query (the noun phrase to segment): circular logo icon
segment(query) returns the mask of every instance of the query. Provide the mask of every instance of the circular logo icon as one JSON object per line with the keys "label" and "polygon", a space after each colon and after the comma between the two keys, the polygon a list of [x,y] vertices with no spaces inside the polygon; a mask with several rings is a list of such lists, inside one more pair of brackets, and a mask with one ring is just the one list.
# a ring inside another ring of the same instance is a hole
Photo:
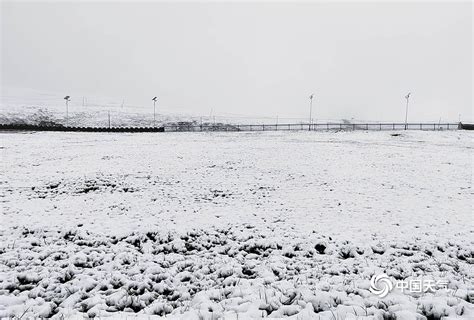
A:
{"label": "circular logo icon", "polygon": [[369,289],[373,294],[377,295],[382,298],[386,296],[393,288],[393,284],[389,277],[385,274],[378,274],[380,275],[375,276],[377,275],[372,276],[370,283],[370,289]]}

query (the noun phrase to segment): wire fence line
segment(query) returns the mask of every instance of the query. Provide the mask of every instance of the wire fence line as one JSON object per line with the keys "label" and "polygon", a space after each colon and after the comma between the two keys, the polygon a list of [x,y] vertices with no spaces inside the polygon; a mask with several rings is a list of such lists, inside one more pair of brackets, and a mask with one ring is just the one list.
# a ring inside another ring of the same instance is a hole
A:
{"label": "wire fence line", "polygon": [[256,125],[250,124],[203,124],[199,125],[184,122],[171,125],[164,125],[164,132],[195,132],[218,131],[312,131],[357,130],[385,131],[394,130],[425,130],[429,131],[444,130],[457,130],[461,126],[457,123],[374,123],[322,123],[306,124],[302,123],[284,124],[260,124]]}
{"label": "wire fence line", "polygon": [[306,124],[302,123],[294,124],[234,124],[196,124],[192,122],[177,122],[179,123],[154,126],[134,126],[130,127],[124,126],[97,126],[93,127],[85,126],[68,126],[53,124],[0,124],[0,130],[23,131],[52,131],[75,132],[248,132],[271,131],[353,131],[357,130],[374,131],[417,130],[423,130],[430,131],[443,130],[474,129],[461,123],[369,123],[322,123]]}

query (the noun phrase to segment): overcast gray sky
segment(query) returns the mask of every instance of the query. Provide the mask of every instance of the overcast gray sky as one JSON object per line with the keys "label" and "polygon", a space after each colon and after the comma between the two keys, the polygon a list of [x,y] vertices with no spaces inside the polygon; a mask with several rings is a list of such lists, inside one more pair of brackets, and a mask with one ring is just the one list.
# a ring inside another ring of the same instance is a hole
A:
{"label": "overcast gray sky", "polygon": [[470,0],[463,3],[409,3],[327,3],[177,3],[155,2],[21,3],[1,2],[1,86],[24,87],[66,93],[75,92],[125,98],[127,102],[150,106],[152,96],[158,95],[161,105],[178,112],[191,111],[208,114],[212,107],[215,113],[280,116],[306,116],[308,112],[308,95],[315,92],[316,118],[332,119],[351,118],[371,120],[403,121],[405,111],[405,93],[413,91],[409,117],[413,120],[457,120],[460,113],[464,120],[472,120],[473,90],[472,73],[473,9]]}

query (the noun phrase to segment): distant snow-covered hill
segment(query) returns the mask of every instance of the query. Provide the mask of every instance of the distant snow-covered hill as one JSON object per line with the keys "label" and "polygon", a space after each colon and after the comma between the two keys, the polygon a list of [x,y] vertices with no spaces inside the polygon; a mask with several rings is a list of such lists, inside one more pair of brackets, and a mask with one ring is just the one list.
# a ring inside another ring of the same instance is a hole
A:
{"label": "distant snow-covered hill", "polygon": [[[63,94],[32,89],[9,87],[1,87],[0,94],[0,124],[14,123],[37,124],[58,124],[74,126],[108,126],[110,116],[110,125],[115,127],[132,126],[154,126],[153,107],[151,101],[149,106],[131,105],[122,99],[99,96],[69,93],[72,98],[69,104],[67,118],[66,114],[66,106]],[[235,124],[309,123],[307,118],[264,116],[247,115],[228,113],[219,113],[214,110],[207,114],[202,114],[190,111],[178,113],[171,109],[158,104],[156,110],[156,125],[172,124],[180,122]],[[329,120],[318,119],[317,122],[325,122]],[[341,120],[330,120],[334,122],[341,122]]]}

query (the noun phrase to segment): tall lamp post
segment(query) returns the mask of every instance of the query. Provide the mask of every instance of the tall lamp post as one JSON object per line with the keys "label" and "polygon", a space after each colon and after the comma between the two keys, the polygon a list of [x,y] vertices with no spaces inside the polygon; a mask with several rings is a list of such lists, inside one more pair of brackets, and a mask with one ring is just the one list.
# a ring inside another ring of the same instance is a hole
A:
{"label": "tall lamp post", "polygon": [[70,100],[70,96],[68,95],[64,97],[64,98],[66,105],[66,126],[68,126],[68,103]]}
{"label": "tall lamp post", "polygon": [[405,130],[407,130],[407,123],[408,125],[407,120],[408,110],[409,100],[411,93],[410,91],[405,97],[406,101],[406,108],[405,123]]}
{"label": "tall lamp post", "polygon": [[153,100],[154,110],[153,125],[155,128],[156,124],[155,126],[156,122],[156,107],[157,97],[155,97],[157,96],[153,97],[152,102]]}
{"label": "tall lamp post", "polygon": [[309,130],[311,130],[312,116],[312,102],[314,97],[314,93],[313,93],[309,96],[310,102],[310,106],[309,121]]}

